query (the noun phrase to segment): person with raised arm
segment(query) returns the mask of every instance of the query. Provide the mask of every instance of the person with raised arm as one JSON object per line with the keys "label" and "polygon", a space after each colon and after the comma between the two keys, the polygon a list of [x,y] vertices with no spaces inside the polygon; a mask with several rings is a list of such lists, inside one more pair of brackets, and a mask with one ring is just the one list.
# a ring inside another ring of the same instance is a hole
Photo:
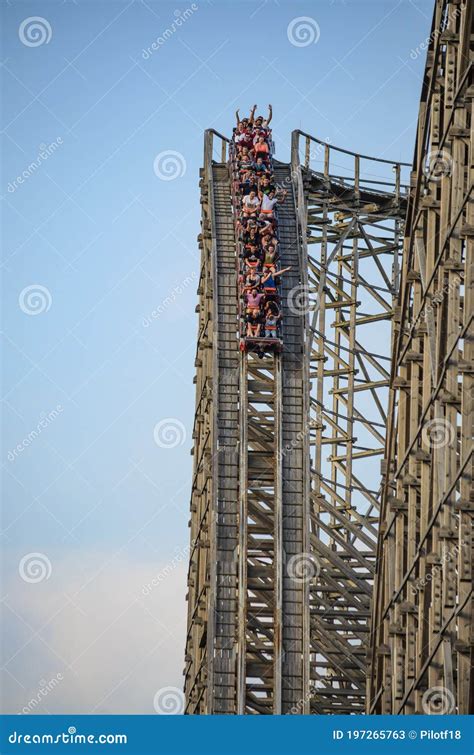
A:
{"label": "person with raised arm", "polygon": [[277,282],[275,279],[291,269],[291,265],[290,267],[284,268],[276,272],[269,271],[269,272],[262,275],[261,283],[264,294],[275,294],[277,290]]}
{"label": "person with raised arm", "polygon": [[275,265],[278,259],[278,256],[274,244],[270,244],[264,249],[263,264],[263,269],[265,273],[270,272],[275,273],[276,269]]}
{"label": "person with raised arm", "polygon": [[249,118],[240,119],[239,109],[236,110],[236,117],[237,127],[238,129],[242,123],[245,127],[249,126],[253,127],[254,123],[254,118],[255,112],[257,105],[254,105],[250,112]]}
{"label": "person with raised arm", "polygon": [[270,310],[265,310],[264,331],[264,338],[277,338],[277,328],[278,322],[281,317],[281,314],[275,314]]}
{"label": "person with raised arm", "polygon": [[[256,118],[254,123],[253,116],[251,123],[257,128],[263,128],[268,129],[270,123],[272,119],[272,105],[270,104],[268,105],[269,111],[267,119],[260,115]],[[252,115],[255,113],[256,105],[255,105],[252,111]]]}
{"label": "person with raised arm", "polygon": [[259,192],[259,197],[261,204],[260,219],[273,218],[273,212],[276,204],[285,201],[287,194],[287,190],[279,190],[278,192],[272,191],[268,193]]}

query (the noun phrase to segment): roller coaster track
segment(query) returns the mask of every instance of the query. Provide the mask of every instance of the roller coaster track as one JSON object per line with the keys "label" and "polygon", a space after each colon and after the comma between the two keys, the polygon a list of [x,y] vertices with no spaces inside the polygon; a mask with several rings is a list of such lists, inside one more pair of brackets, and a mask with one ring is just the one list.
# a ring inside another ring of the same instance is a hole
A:
{"label": "roller coaster track", "polygon": [[240,350],[239,296],[228,140],[211,129],[205,133],[204,165],[201,172],[202,216],[196,371],[196,400],[185,678],[186,714],[288,714],[472,712],[472,562],[474,361],[472,327],[474,278],[472,4],[437,0],[430,40],[413,166],[345,151],[300,131],[292,132],[291,163],[274,163],[275,181],[290,191],[279,211],[281,264],[293,268],[282,279],[283,349],[263,351]]}
{"label": "roller coaster track", "polygon": [[[304,396],[303,322],[299,313],[285,312],[286,352],[259,354],[239,351],[236,258],[229,171],[225,158],[226,140],[210,130],[206,133],[205,166],[202,172],[203,217],[200,241],[202,252],[196,382],[197,387],[191,529],[192,545],[189,576],[189,614],[186,661],[187,673],[188,713],[286,713],[303,698],[309,648],[307,615],[308,587],[303,580],[296,582],[284,572],[284,562],[309,550],[305,540],[309,498],[303,491],[304,480],[309,480],[303,452],[306,427]],[[293,267],[283,284],[282,297],[301,283],[295,206],[289,165],[276,165],[275,179],[287,184],[290,194],[279,218],[281,263]],[[212,162],[213,143],[220,137],[223,151],[220,163]]]}

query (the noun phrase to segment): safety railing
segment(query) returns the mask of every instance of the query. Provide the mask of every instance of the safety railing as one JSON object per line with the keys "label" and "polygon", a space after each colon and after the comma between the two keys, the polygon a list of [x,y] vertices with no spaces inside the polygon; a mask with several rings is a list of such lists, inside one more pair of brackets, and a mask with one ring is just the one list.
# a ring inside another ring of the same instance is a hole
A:
{"label": "safety railing", "polygon": [[213,159],[214,161],[222,163],[227,163],[228,153],[229,139],[214,129],[208,129],[205,131],[204,152],[204,166],[207,171],[212,164]]}
{"label": "safety railing", "polygon": [[322,140],[300,130],[294,130],[292,134],[292,162],[320,174],[322,178],[333,183],[339,182],[343,186],[348,184],[352,187],[356,195],[364,190],[379,193],[389,192],[395,194],[396,200],[401,195],[407,194],[410,182],[409,175],[411,164],[370,156],[334,146],[327,140]]}

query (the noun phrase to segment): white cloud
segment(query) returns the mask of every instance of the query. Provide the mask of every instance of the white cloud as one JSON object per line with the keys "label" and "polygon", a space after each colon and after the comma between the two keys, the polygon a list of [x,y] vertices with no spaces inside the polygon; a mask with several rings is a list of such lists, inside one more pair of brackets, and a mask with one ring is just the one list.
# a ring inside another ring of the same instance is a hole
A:
{"label": "white cloud", "polygon": [[[17,713],[37,694],[43,683],[60,674],[64,679],[43,697],[34,712],[67,713],[153,714],[153,696],[162,686],[182,687],[186,613],[184,600],[187,565],[186,555],[173,560],[172,567],[165,563],[135,561],[129,556],[112,558],[108,553],[87,553],[79,552],[52,559],[53,569],[50,579],[39,584],[24,583],[16,572],[3,584],[7,595],[4,605],[4,651],[6,670],[2,681],[5,694],[4,712]],[[143,587],[150,584],[154,577],[156,585],[144,596]]]}

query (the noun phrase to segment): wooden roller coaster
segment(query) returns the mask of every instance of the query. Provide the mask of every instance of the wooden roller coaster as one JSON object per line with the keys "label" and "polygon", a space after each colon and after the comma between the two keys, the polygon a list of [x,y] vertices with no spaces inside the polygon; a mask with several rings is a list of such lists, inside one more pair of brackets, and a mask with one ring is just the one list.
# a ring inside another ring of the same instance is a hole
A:
{"label": "wooden roller coaster", "polygon": [[437,0],[427,57],[413,166],[349,152],[300,131],[293,132],[290,163],[273,162],[274,181],[289,192],[278,210],[279,265],[292,268],[280,279],[281,327],[274,341],[245,343],[239,288],[239,249],[231,140],[211,129],[206,131],[201,182],[202,215],[197,348],[189,577],[185,672],[186,714],[468,713],[473,711],[472,547],[473,485],[474,350],[473,342],[474,222],[473,20],[471,3]]}

